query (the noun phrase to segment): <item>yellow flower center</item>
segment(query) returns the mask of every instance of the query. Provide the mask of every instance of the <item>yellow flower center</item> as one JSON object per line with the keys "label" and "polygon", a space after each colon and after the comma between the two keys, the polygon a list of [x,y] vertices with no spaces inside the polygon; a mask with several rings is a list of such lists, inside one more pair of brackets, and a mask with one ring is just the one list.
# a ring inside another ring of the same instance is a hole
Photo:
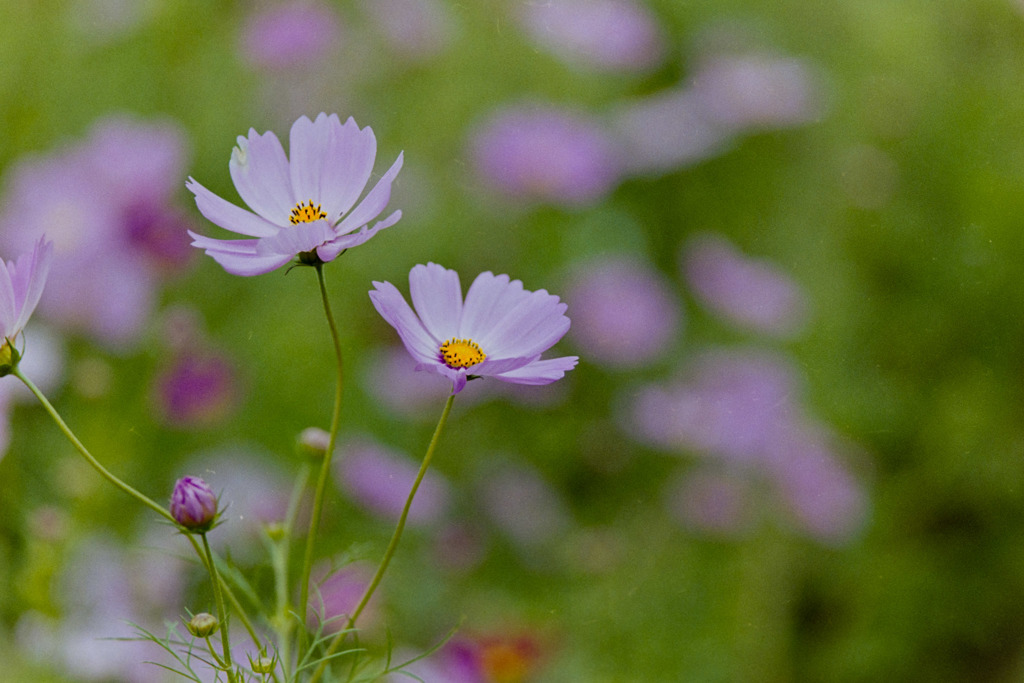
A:
{"label": "yellow flower center", "polygon": [[328,218],[327,215],[322,209],[320,204],[314,205],[312,199],[306,202],[297,204],[291,211],[289,220],[293,224],[306,223]]}
{"label": "yellow flower center", "polygon": [[478,364],[486,359],[486,355],[476,343],[469,339],[457,339],[453,338],[440,345],[440,351],[446,364],[453,369],[466,368]]}

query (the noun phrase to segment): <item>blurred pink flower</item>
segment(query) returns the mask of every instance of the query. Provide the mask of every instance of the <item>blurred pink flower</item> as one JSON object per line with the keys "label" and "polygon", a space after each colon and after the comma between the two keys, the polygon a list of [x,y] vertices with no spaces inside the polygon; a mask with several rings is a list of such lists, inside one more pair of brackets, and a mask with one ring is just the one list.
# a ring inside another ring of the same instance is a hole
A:
{"label": "blurred pink flower", "polygon": [[454,31],[454,18],[447,5],[437,0],[362,0],[360,4],[363,11],[371,17],[377,29],[387,41],[392,50],[413,61],[422,61],[438,55],[448,46]]}
{"label": "blurred pink flower", "polygon": [[866,489],[839,457],[834,437],[822,427],[807,423],[795,425],[770,446],[768,469],[783,503],[787,515],[797,529],[823,543],[839,545],[851,539],[863,528],[869,513],[869,502]]}
{"label": "blurred pink flower", "polygon": [[[315,628],[317,624],[323,623],[324,633],[335,633],[348,627],[346,618],[357,606],[373,577],[375,567],[367,563],[353,563],[331,570],[326,564],[322,563],[313,569],[316,592],[311,599],[311,626]],[[359,624],[362,631],[373,627],[379,620],[379,593],[374,593],[360,617]]]}
{"label": "blurred pink flower", "polygon": [[643,5],[629,0],[547,0],[543,2],[528,2],[521,5],[520,20],[532,41],[573,65],[608,71],[646,71],[658,66],[666,52],[665,39],[655,19]]}
{"label": "blurred pink flower", "polygon": [[446,643],[439,651],[402,669],[403,675],[394,675],[388,680],[394,683],[408,679],[410,674],[425,683],[525,683],[533,678],[540,667],[543,653],[543,646],[539,639],[530,634],[497,633],[471,636],[460,635]]}
{"label": "blurred pink flower", "polygon": [[323,3],[297,1],[269,6],[249,16],[242,27],[239,45],[242,56],[252,67],[266,69],[282,69],[311,66],[324,61],[342,38],[341,25],[333,8]]}
{"label": "blurred pink flower", "polygon": [[9,171],[0,216],[0,241],[5,250],[22,251],[44,234],[54,242],[53,266],[46,292],[39,303],[40,314],[63,328],[86,333],[109,346],[121,348],[135,341],[155,305],[156,291],[163,277],[182,268],[188,259],[186,227],[190,224],[172,202],[185,162],[185,136],[177,125],[169,122],[147,123],[119,115],[96,122],[86,139],[61,151],[23,158]]}
{"label": "blurred pink flower", "polygon": [[211,350],[198,349],[180,353],[172,358],[154,380],[154,398],[158,415],[168,424],[180,428],[195,428],[209,426],[220,422],[233,412],[238,400],[236,370],[228,356]]}
{"label": "blurred pink flower", "polygon": [[151,392],[155,412],[161,421],[176,428],[191,429],[208,427],[223,421],[237,408],[241,394],[237,369],[228,354],[216,349],[206,336],[200,314],[196,310],[186,307],[171,307],[162,316],[162,329],[159,335],[163,348],[160,355],[166,359],[162,364],[152,383]]}
{"label": "blurred pink flower", "polygon": [[758,489],[747,473],[731,471],[713,467],[703,467],[681,474],[667,489],[665,502],[669,512],[687,527],[718,536],[735,536],[749,528],[753,520],[754,497]]}
{"label": "blurred pink flower", "polygon": [[554,488],[543,479],[538,472],[524,466],[507,465],[488,474],[480,484],[478,498],[487,517],[507,536],[518,545],[529,548],[556,542],[568,531],[572,524],[572,518],[567,506]]}
{"label": "blurred pink flower", "polygon": [[821,115],[822,106],[814,72],[806,62],[798,58],[753,52],[742,54],[721,54],[705,56],[694,77],[693,90],[699,99],[704,110],[715,123],[733,130],[786,128],[811,122]]}
{"label": "blurred pink flower", "polygon": [[[695,357],[685,378],[665,386],[651,386],[638,390],[626,412],[630,430],[643,440],[666,449],[688,452],[707,461],[706,466],[726,467],[729,474],[767,488],[772,498],[783,501],[784,516],[800,532],[823,543],[843,543],[862,529],[867,517],[868,500],[865,486],[847,469],[829,431],[804,415],[794,371],[784,360],[764,352],[718,351]],[[686,494],[694,499],[677,503],[676,511],[685,520],[714,528],[716,519],[727,520],[734,512],[740,520],[740,509],[727,500],[737,494],[722,484],[698,480],[702,487],[695,490],[688,484]],[[706,497],[709,489],[723,501]]]}
{"label": "blurred pink flower", "polygon": [[687,167],[722,153],[732,145],[732,134],[716,123],[702,107],[696,95],[689,88],[676,87],[665,89],[644,97],[622,102],[612,107],[609,113],[610,129],[616,136],[621,150],[624,170],[630,174],[641,175],[656,174]]}
{"label": "blurred pink flower", "polygon": [[[135,624],[163,634],[163,623],[168,613],[180,609],[183,585],[179,577],[188,571],[186,565],[167,549],[146,548],[143,553],[130,550],[106,537],[93,536],[77,540],[56,582],[55,598],[61,612],[61,620],[49,619],[38,613],[28,612],[20,618],[17,629],[18,645],[23,651],[64,671],[78,681],[122,681],[126,683],[151,683],[171,680],[153,662],[170,663],[159,645],[136,639]],[[155,591],[152,580],[167,580]]]}
{"label": "blurred pink flower", "polygon": [[[344,445],[334,463],[334,472],[339,485],[354,501],[368,511],[391,521],[398,520],[414,481],[419,467],[417,463],[406,455],[364,438],[355,439]],[[408,524],[421,526],[436,523],[445,515],[450,495],[447,482],[438,474],[428,471],[421,483],[408,515]]]}
{"label": "blurred pink flower", "polygon": [[701,303],[727,320],[741,327],[777,337],[791,337],[802,328],[806,318],[808,305],[803,293],[792,279],[768,261],[748,258],[723,236],[714,234],[702,234],[687,240],[682,256],[682,265],[688,283]]}
{"label": "blurred pink flower", "polygon": [[661,447],[715,456],[738,465],[760,461],[775,430],[792,421],[797,384],[793,370],[787,361],[773,353],[753,350],[730,351],[718,349],[691,357],[681,380],[662,385],[648,385],[635,394],[630,412],[630,430],[643,440]]}
{"label": "blurred pink flower", "polygon": [[568,289],[566,299],[573,311],[573,326],[569,335],[590,361],[620,368],[633,368],[645,365],[664,355],[677,338],[683,323],[683,311],[668,282],[660,273],[637,258],[625,255],[614,255],[588,262],[579,268]]}
{"label": "blurred pink flower", "polygon": [[511,199],[531,203],[548,203],[572,206],[585,206],[597,202],[614,187],[620,177],[620,161],[614,140],[599,124],[585,116],[552,106],[534,105],[518,105],[498,110],[478,126],[471,137],[470,146],[475,170],[486,185]]}

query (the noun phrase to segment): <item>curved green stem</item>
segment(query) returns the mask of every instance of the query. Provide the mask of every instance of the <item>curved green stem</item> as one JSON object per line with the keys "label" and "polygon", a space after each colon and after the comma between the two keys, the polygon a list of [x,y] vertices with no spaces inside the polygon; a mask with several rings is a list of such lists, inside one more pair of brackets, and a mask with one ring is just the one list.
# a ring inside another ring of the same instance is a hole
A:
{"label": "curved green stem", "polygon": [[322,512],[325,492],[339,425],[344,375],[341,346],[336,324],[330,306],[321,262],[315,266],[324,310],[332,338],[337,366],[337,377],[334,404],[327,448],[324,454],[316,486],[300,581],[300,594],[298,612],[303,617],[303,622],[300,626],[300,633],[305,634],[308,609],[309,585],[317,534]]}
{"label": "curved green stem", "polygon": [[347,620],[347,627],[338,633],[331,642],[321,662],[308,683],[317,683],[322,676],[330,660],[365,608],[379,585],[388,566],[398,547],[414,497],[424,477],[432,459],[441,434],[448,418],[454,399],[454,394],[449,396],[404,506],[397,525],[380,564],[373,578],[367,587],[359,603]]}
{"label": "curved green stem", "polygon": [[68,440],[97,472],[112,484],[159,514],[173,524],[179,526],[171,514],[165,507],[158,504],[108,471],[86,448],[70,429],[53,406],[37,387],[15,366],[10,373],[21,380],[36,397]]}
{"label": "curved green stem", "polygon": [[233,683],[236,679],[233,668],[230,650],[230,643],[228,613],[225,607],[221,582],[214,558],[205,533],[200,533],[207,566],[211,577],[219,619],[223,654],[224,665],[227,672],[229,683]]}

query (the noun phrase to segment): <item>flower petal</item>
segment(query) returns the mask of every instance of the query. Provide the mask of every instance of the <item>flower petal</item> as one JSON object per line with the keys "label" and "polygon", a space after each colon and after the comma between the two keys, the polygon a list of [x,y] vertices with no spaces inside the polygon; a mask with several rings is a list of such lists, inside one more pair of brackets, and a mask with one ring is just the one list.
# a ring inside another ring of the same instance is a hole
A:
{"label": "flower petal", "polygon": [[360,203],[336,227],[338,234],[345,234],[353,231],[361,227],[380,214],[386,206],[390,198],[391,184],[403,165],[403,157],[404,153],[400,153],[396,161]]}
{"label": "flower petal", "polygon": [[288,226],[290,212],[297,202],[307,198],[296,198],[293,193],[289,176],[289,164],[279,140],[272,131],[260,135],[251,128],[247,138],[239,136],[237,146],[233,149],[229,167],[232,179],[240,196],[253,211],[277,226]]}
{"label": "flower petal", "polygon": [[362,193],[372,172],[376,151],[376,141],[372,130],[368,127],[361,130],[351,117],[342,126],[336,113],[329,116],[321,113],[313,123],[305,116],[296,121],[291,130],[290,145],[292,183],[298,200],[313,198],[321,205],[332,224],[338,222],[343,214],[351,208]]}
{"label": "flower petal", "polygon": [[306,223],[301,223],[281,230],[275,235],[258,239],[254,252],[261,256],[268,256],[272,254],[294,256],[314,249],[335,237],[335,233],[325,219]]}
{"label": "flower petal", "polygon": [[511,281],[508,275],[495,275],[490,272],[484,272],[477,276],[466,295],[463,313],[458,334],[460,338],[471,338],[478,341],[482,338],[486,338],[486,332],[519,301],[527,296],[523,291],[522,281]]}
{"label": "flower petal", "polygon": [[462,296],[459,277],[456,271],[448,269],[434,263],[415,266],[410,272],[410,295],[417,314],[425,327],[440,342],[446,341],[457,333],[462,311]]}
{"label": "flower petal", "polygon": [[557,358],[535,361],[518,369],[503,373],[499,375],[493,375],[497,379],[511,383],[531,385],[545,385],[561,379],[567,371],[572,370],[578,362],[578,356],[566,356]]}
{"label": "flower petal", "polygon": [[189,234],[193,239],[192,245],[205,250],[206,254],[219,263],[229,273],[242,276],[251,276],[267,273],[288,263],[293,255],[257,255],[256,250],[258,240],[218,240],[203,236],[189,230]]}
{"label": "flower petal", "polygon": [[442,341],[432,337],[395,286],[388,282],[375,282],[373,284],[375,288],[369,295],[374,306],[383,318],[396,330],[409,353],[421,364],[439,365],[439,348]]}
{"label": "flower petal", "polygon": [[317,253],[322,261],[329,262],[335,259],[342,251],[366,242],[378,232],[397,223],[403,214],[399,209],[385,219],[374,224],[372,228],[364,226],[360,231],[337,237],[327,244],[317,248]]}
{"label": "flower petal", "polygon": [[264,237],[273,235],[280,229],[263,218],[247,210],[241,208],[227,201],[213,193],[190,177],[185,185],[195,196],[197,207],[206,218],[218,226],[240,234],[256,237]]}
{"label": "flower petal", "polygon": [[15,309],[18,314],[12,328],[15,334],[24,328],[35,309],[41,297],[53,257],[54,244],[41,237],[30,254],[23,255],[9,268],[15,301]]}
{"label": "flower petal", "polygon": [[546,349],[540,347],[541,342],[555,335],[549,346],[559,339],[568,329],[568,319],[562,314],[566,305],[559,303],[558,297],[549,294],[544,290],[538,290],[533,292],[529,292],[488,329],[477,341],[485,351],[498,357],[524,356],[537,354]]}
{"label": "flower petal", "polygon": [[3,343],[1,340],[15,336],[16,306],[16,298],[12,281],[9,271],[8,263],[0,260],[0,347]]}

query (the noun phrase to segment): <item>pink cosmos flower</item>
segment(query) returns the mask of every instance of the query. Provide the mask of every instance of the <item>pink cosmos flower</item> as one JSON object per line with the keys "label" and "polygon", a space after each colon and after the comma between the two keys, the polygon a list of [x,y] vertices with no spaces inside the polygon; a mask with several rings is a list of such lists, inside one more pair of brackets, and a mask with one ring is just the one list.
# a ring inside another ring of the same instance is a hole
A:
{"label": "pink cosmos flower", "polygon": [[16,261],[6,262],[0,259],[0,339],[12,344],[14,340],[23,330],[41,297],[52,259],[53,253],[53,243],[41,237],[31,252],[20,256]]}
{"label": "pink cosmos flower", "polygon": [[304,115],[293,124],[290,134],[290,158],[286,157],[278,137],[270,131],[261,135],[251,128],[247,137],[239,136],[229,166],[236,190],[252,211],[246,211],[217,196],[190,177],[186,185],[195,196],[198,209],[213,224],[255,239],[217,240],[190,232],[193,246],[203,249],[230,273],[247,277],[267,273],[298,257],[305,263],[330,262],[347,249],[361,244],[402,218],[399,210],[370,227],[368,223],[382,213],[390,197],[391,184],[404,163],[402,153],[375,186],[357,203],[372,173],[376,152],[376,139],[370,127],[360,129],[351,117],[342,125],[337,115],[319,114],[314,122]]}
{"label": "pink cosmos flower", "polygon": [[375,282],[370,297],[377,311],[395,328],[409,353],[418,361],[417,369],[437,372],[453,382],[453,394],[460,392],[470,378],[489,376],[510,383],[534,385],[549,384],[561,378],[576,365],[579,357],[571,356],[542,360],[540,356],[560,339],[570,327],[570,321],[564,314],[567,306],[545,290],[531,292],[524,289],[521,281],[486,271],[477,277],[463,300],[458,273],[436,264],[416,265],[410,273],[410,294],[416,310],[412,309],[395,286],[387,282]]}

